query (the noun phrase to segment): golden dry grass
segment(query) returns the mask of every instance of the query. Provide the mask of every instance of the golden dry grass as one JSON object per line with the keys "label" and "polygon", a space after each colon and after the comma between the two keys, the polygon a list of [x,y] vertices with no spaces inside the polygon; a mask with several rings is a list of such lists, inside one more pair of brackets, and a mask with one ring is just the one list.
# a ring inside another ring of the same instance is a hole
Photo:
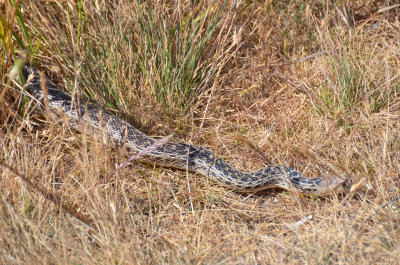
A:
{"label": "golden dry grass", "polygon": [[[39,67],[61,85],[67,79],[70,91],[87,95],[121,113],[150,135],[175,134],[174,141],[184,141],[207,147],[239,168],[249,170],[263,166],[263,159],[235,139],[234,135],[239,132],[260,149],[273,162],[294,166],[308,176],[338,172],[351,176],[354,183],[361,182],[352,193],[326,198],[313,198],[276,190],[252,194],[242,194],[228,190],[199,175],[136,163],[104,181],[106,175],[127,159],[125,151],[104,145],[98,136],[90,137],[73,131],[66,125],[45,118],[40,110],[12,84],[1,101],[0,121],[0,262],[6,264],[134,264],[138,263],[225,264],[374,264],[378,263],[395,264],[400,260],[400,216],[399,212],[400,150],[400,39],[399,8],[384,1],[368,2],[352,1],[352,5],[314,3],[314,1],[272,1],[242,2],[236,11],[236,2],[227,2],[220,22],[200,61],[204,63],[209,55],[218,65],[212,78],[187,109],[164,105],[155,99],[151,79],[158,77],[137,67],[131,42],[123,43],[124,31],[112,32],[122,25],[132,26],[132,39],[138,31],[131,19],[137,7],[136,2],[124,1],[120,5],[99,1],[83,1],[81,10],[73,1],[33,1],[19,5],[34,48],[40,41],[40,49],[29,58],[35,58]],[[172,24],[176,18],[176,2],[153,1],[153,8],[159,15],[169,7]],[[23,36],[16,21],[10,21],[13,10],[11,3],[1,4],[7,12],[2,21],[14,22],[13,30]],[[221,8],[201,0],[196,13]],[[185,1],[181,17],[190,16],[191,3]],[[8,79],[5,66],[1,73],[2,92]],[[3,42],[1,56],[8,54],[10,47]],[[12,48],[22,51],[14,36]],[[84,24],[79,32],[79,21]]]}

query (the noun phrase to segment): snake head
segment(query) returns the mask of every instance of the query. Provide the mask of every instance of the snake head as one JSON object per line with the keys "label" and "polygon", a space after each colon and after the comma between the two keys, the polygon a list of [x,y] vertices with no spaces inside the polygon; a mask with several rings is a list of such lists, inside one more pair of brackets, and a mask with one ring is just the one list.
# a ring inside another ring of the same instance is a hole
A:
{"label": "snake head", "polygon": [[319,186],[317,190],[313,192],[316,196],[320,196],[321,197],[330,195],[333,192],[340,193],[344,193],[346,190],[347,185],[348,181],[349,178],[344,178],[334,175],[330,175],[332,176],[326,176],[322,178],[323,177],[319,178],[322,180],[319,184]]}

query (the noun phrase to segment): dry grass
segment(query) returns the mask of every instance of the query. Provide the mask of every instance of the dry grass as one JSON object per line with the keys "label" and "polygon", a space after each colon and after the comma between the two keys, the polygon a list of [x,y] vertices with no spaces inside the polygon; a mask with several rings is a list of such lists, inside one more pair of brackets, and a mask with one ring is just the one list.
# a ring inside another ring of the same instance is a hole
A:
{"label": "dry grass", "polygon": [[[2,59],[13,50],[24,50],[46,74],[74,93],[88,96],[116,111],[150,135],[175,134],[175,141],[185,141],[208,147],[241,169],[249,170],[263,165],[262,157],[233,139],[236,132],[240,132],[272,161],[294,166],[309,176],[338,172],[352,176],[354,183],[364,181],[353,193],[325,198],[302,197],[283,191],[268,191],[256,194],[240,194],[226,189],[198,175],[136,163],[104,181],[104,177],[126,160],[126,152],[103,144],[98,137],[88,137],[71,130],[66,126],[45,118],[31,100],[20,92],[16,83],[8,86],[5,66],[1,71],[0,140],[0,264],[110,264],[151,263],[312,264],[397,263],[400,258],[400,216],[399,212],[400,154],[400,41],[399,6],[380,11],[389,1],[352,1],[352,5],[315,3],[311,1],[243,1],[236,10],[236,2],[227,2],[224,7],[205,0],[192,10],[192,3],[150,1],[149,7],[160,20],[147,28],[139,26],[139,19],[149,19],[134,0],[114,5],[102,1],[23,1],[12,21],[13,6],[8,2],[0,5],[8,12],[2,19]],[[183,31],[179,40],[171,31],[179,20],[183,25],[197,16],[200,37],[206,33],[214,16],[220,16],[204,49],[182,40],[189,29]],[[182,69],[179,63],[186,58],[183,47],[194,49],[200,56]],[[174,91],[182,87],[200,88],[194,94]],[[153,29],[159,33],[145,43],[142,39]],[[8,41],[6,24],[12,24],[12,42]],[[166,37],[166,46],[157,46],[160,36]],[[23,33],[18,17],[25,24],[28,33]],[[185,101],[177,100],[175,94],[188,96]],[[164,62],[159,56],[163,51],[169,59]],[[174,88],[157,92],[157,88]],[[183,80],[180,70],[187,74]]]}

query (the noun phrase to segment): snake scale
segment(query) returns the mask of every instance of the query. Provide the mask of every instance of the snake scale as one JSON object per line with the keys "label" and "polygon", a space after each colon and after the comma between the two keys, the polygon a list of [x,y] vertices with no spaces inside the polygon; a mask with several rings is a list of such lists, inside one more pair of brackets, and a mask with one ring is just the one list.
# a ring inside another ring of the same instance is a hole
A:
{"label": "snake scale", "polygon": [[[253,192],[276,187],[308,194],[314,194],[318,196],[327,196],[334,190],[339,191],[343,185],[344,180],[337,176],[307,178],[291,167],[280,165],[269,165],[253,172],[246,172],[233,168],[230,164],[207,149],[199,146],[182,143],[169,142],[146,153],[140,160],[157,164],[195,172],[207,177],[229,188],[242,192]],[[61,120],[61,116],[65,118],[69,126],[79,131],[83,128],[82,123],[88,124],[90,129],[99,130],[109,137],[114,145],[126,146],[130,152],[138,152],[153,144],[156,140],[146,135],[128,123],[103,108],[91,103],[80,104],[80,100],[72,98],[69,94],[65,93],[50,80],[29,64],[24,64],[21,71],[26,82],[27,91],[45,106],[44,98],[47,94],[49,113],[57,120]]]}

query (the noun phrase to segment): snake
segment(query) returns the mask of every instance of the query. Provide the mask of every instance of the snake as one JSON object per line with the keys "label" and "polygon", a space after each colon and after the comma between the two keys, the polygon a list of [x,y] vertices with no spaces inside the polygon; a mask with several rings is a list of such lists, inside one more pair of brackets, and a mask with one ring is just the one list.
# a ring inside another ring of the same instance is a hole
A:
{"label": "snake", "polygon": [[251,172],[242,171],[237,169],[208,149],[195,145],[168,141],[164,144],[150,150],[146,150],[158,140],[148,136],[124,120],[95,102],[80,100],[80,97],[74,97],[60,89],[57,85],[29,63],[24,63],[21,69],[25,84],[24,88],[37,100],[44,111],[49,111],[51,117],[58,121],[64,121],[72,128],[83,133],[89,133],[95,131],[100,131],[116,146],[125,146],[131,152],[141,152],[145,154],[139,159],[144,162],[153,163],[163,167],[170,167],[198,173],[232,190],[250,193],[272,188],[278,188],[299,193],[318,196],[327,196],[335,192],[341,193],[345,180],[337,175],[313,177],[306,177],[290,166],[272,164]]}

